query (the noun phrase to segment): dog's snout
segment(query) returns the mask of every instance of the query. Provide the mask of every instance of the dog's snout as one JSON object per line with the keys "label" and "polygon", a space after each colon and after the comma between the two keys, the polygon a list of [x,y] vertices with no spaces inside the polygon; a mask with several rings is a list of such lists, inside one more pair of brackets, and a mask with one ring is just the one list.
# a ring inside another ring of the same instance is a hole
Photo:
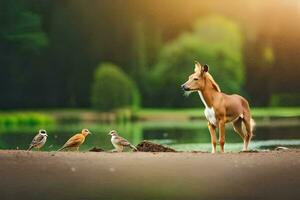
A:
{"label": "dog's snout", "polygon": [[186,91],[190,90],[184,85],[185,84],[181,85],[182,90]]}

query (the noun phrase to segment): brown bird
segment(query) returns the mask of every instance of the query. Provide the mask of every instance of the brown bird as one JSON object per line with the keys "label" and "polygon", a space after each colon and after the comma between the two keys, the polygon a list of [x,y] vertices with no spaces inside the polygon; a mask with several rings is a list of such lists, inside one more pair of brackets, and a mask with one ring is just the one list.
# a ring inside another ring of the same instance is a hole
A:
{"label": "brown bird", "polygon": [[115,148],[116,149],[112,151],[122,152],[125,146],[126,147],[131,147],[129,148],[136,150],[137,152],[137,148],[128,142],[127,140],[120,136],[118,134],[115,130],[111,130],[113,131],[110,131],[108,135],[109,135],[113,136],[111,137],[111,141],[112,143]]}
{"label": "brown bird", "polygon": [[68,149],[72,148],[77,150],[78,151],[80,146],[83,144],[87,135],[91,134],[91,132],[87,129],[82,129],[81,133],[76,134],[69,139],[58,151],[60,151],[64,149]]}
{"label": "brown bird", "polygon": [[39,151],[41,147],[43,147],[46,142],[48,136],[46,132],[46,130],[42,130],[44,129],[40,130],[39,131],[39,132],[33,139],[28,149],[28,151],[32,150],[33,148],[37,148]]}

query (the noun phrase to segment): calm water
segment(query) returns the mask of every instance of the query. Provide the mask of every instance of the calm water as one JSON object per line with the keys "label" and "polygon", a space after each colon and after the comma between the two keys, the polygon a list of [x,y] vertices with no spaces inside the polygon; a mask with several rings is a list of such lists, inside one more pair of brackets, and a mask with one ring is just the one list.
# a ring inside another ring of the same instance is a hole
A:
{"label": "calm water", "polygon": [[[120,134],[126,138],[132,143],[136,145],[143,140],[148,140],[169,146],[177,150],[190,151],[194,150],[201,151],[211,151],[210,135],[206,126],[206,122],[198,121],[191,121],[189,122],[153,122],[118,124],[74,124],[44,127],[38,127],[32,128],[28,127],[20,129],[5,130],[1,130],[0,135],[0,149],[27,149],[29,144],[39,128],[45,128],[48,132],[49,137],[47,142],[43,149],[49,151],[56,150],[63,145],[68,138],[85,127],[90,129],[94,134],[88,137],[84,145],[82,145],[81,150],[85,151],[95,146],[100,147],[106,150],[111,150],[113,147],[110,142],[110,137],[106,134],[112,129],[118,130]],[[288,126],[261,126],[259,123],[255,131],[255,135],[250,146],[251,149],[264,150],[273,149],[279,146],[283,146],[293,148],[300,148],[300,135],[299,131],[300,125]],[[240,137],[232,130],[231,125],[227,125],[225,151],[241,151],[243,143]]]}

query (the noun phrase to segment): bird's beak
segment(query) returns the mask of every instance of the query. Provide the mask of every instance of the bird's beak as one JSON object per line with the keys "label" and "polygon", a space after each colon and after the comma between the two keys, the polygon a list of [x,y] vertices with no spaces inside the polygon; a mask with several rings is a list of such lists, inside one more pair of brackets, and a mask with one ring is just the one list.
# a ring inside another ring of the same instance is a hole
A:
{"label": "bird's beak", "polygon": [[91,131],[90,133],[89,131],[89,135],[92,135]]}
{"label": "bird's beak", "polygon": [[111,133],[108,133],[108,135],[111,135]]}
{"label": "bird's beak", "polygon": [[48,137],[48,134],[44,135],[47,137]]}

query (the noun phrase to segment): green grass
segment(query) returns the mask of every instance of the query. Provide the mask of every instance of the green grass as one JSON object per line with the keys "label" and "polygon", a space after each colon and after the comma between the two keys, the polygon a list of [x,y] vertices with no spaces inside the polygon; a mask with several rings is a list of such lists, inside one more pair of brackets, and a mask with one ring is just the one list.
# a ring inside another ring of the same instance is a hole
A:
{"label": "green grass", "polygon": [[43,114],[44,113],[30,112],[22,112],[18,111],[20,112],[1,112],[0,115],[0,129],[9,129],[17,127],[30,127],[41,126],[55,123],[55,118],[49,115]]}
{"label": "green grass", "polygon": [[[67,125],[68,128],[72,127],[72,130],[79,130],[82,126],[89,127],[99,130],[99,128],[93,127],[99,125],[103,128],[108,130],[112,127],[116,127],[116,125],[124,124],[125,127],[127,123],[123,123],[119,120],[109,123],[105,121],[101,121],[101,113],[99,113],[89,109],[48,109],[46,110],[25,110],[0,112],[0,133],[21,131],[22,132],[28,130],[44,128],[51,130],[56,128],[56,126]],[[138,120],[138,125],[148,128],[155,128],[159,127],[168,128],[178,126],[186,126],[186,122],[189,127],[199,127],[199,121],[190,121],[190,119],[205,119],[202,106],[198,108],[176,109],[142,109],[134,113],[134,117]],[[281,107],[273,108],[252,108],[253,119],[258,120],[267,118],[286,118],[291,117],[296,118],[300,118],[300,107],[286,108]],[[200,125],[202,126],[206,126],[206,122]]]}
{"label": "green grass", "polygon": [[[90,109],[70,109],[64,108],[62,109],[45,109],[23,110],[4,112],[0,112],[0,123],[16,124],[42,124],[47,122],[60,117],[71,118],[76,118],[80,119],[80,116],[85,115],[92,114],[102,114]],[[183,118],[204,118],[204,110],[202,106],[197,108],[171,109],[145,108],[135,112],[134,114],[136,118],[149,120],[154,119],[164,119]],[[300,117],[300,107],[267,107],[265,108],[252,108],[251,111],[254,118],[268,118]]]}
{"label": "green grass", "polygon": [[252,109],[252,113],[254,117],[299,117],[300,115],[300,107],[273,107],[269,108],[256,108]]}
{"label": "green grass", "polygon": [[[153,117],[158,116],[169,115],[174,117],[178,115],[186,116],[191,117],[204,117],[204,109],[202,108],[189,108],[185,109],[142,109],[136,114],[141,117]],[[265,108],[253,108],[252,107],[251,112],[254,118],[259,117],[257,118],[268,117],[300,117],[300,107],[267,107]]]}

